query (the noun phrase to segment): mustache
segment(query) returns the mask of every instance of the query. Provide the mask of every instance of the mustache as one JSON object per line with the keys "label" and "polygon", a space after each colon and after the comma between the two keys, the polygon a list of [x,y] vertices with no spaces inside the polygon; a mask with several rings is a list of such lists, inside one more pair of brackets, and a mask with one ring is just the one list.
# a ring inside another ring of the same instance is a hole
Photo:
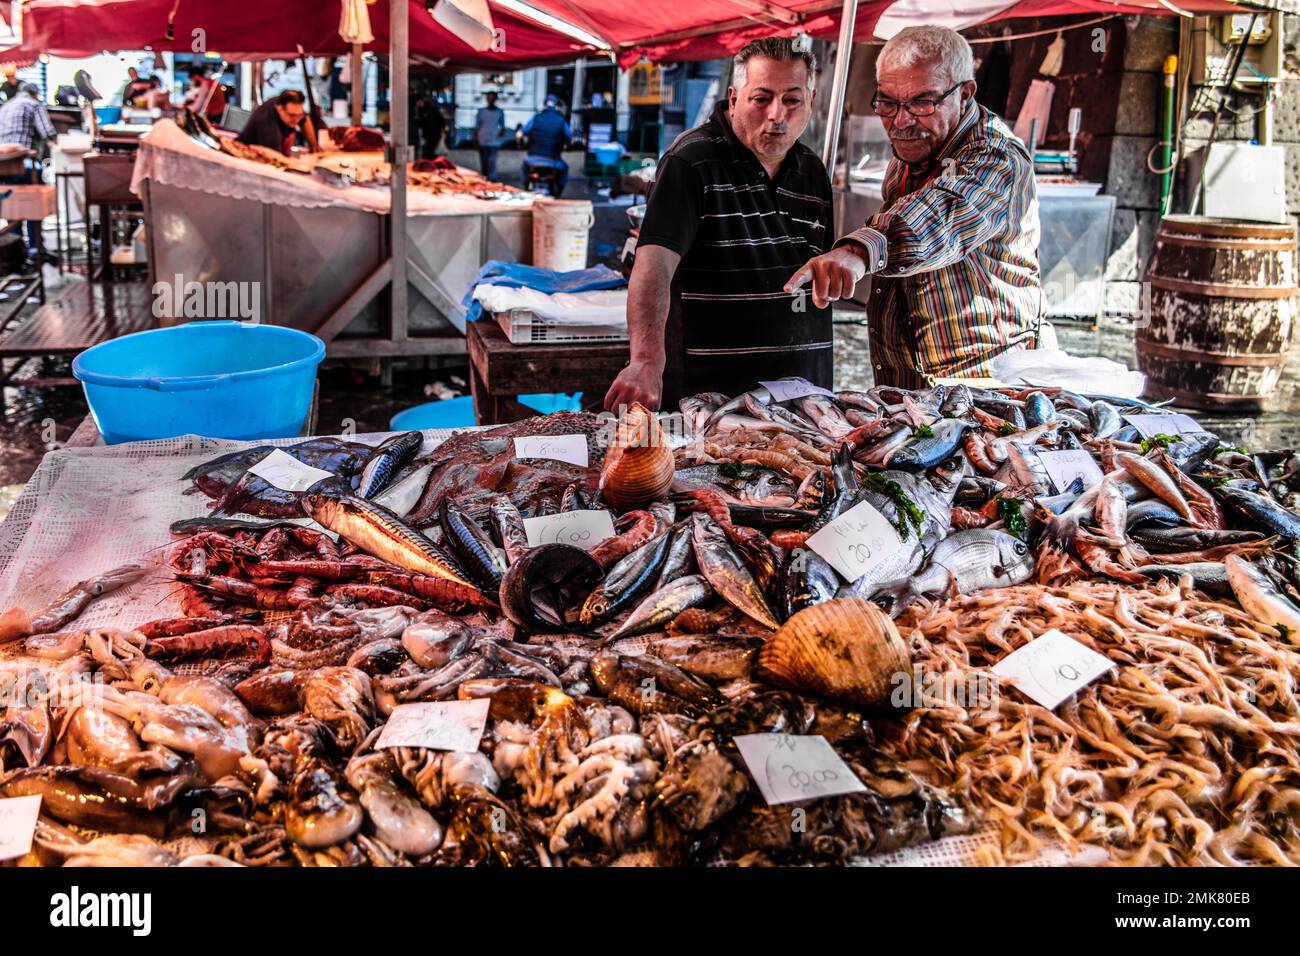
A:
{"label": "mustache", "polygon": [[919,140],[929,138],[929,132],[915,127],[913,128],[895,130],[891,134],[891,139],[898,140]]}

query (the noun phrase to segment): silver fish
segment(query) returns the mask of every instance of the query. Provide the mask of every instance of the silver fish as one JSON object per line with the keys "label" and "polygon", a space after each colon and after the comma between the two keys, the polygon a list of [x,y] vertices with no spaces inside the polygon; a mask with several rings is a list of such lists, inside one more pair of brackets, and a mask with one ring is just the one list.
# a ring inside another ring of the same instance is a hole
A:
{"label": "silver fish", "polygon": [[1099,399],[1092,403],[1088,411],[1088,417],[1095,438],[1100,439],[1110,437],[1120,429],[1122,421],[1116,408],[1106,401]]}
{"label": "silver fish", "polygon": [[925,568],[910,579],[877,592],[876,599],[887,596],[893,599],[891,610],[895,616],[921,595],[942,593],[953,587],[962,595],[986,588],[1015,586],[1032,578],[1035,566],[1035,555],[1026,543],[1005,532],[982,528],[955,532],[939,543]]}
{"label": "silver fish", "polygon": [[611,636],[611,640],[640,634],[660,629],[684,610],[703,604],[712,598],[714,593],[712,588],[702,575],[688,575],[679,578],[651,593],[638,604],[627,619]]}
{"label": "silver fish", "polygon": [[1195,519],[1188,502],[1171,477],[1155,463],[1129,452],[1117,452],[1114,457],[1115,464],[1123,468],[1135,479],[1144,485],[1154,494],[1166,502],[1187,521],[1191,522]]}
{"label": "silver fish", "polygon": [[401,517],[408,515],[418,502],[428,481],[428,477],[434,467],[433,462],[415,468],[391,484],[374,497],[375,502]]}
{"label": "silver fish", "polygon": [[960,445],[963,436],[970,427],[969,423],[958,419],[943,419],[930,426],[928,435],[911,437],[890,458],[891,467],[912,470],[929,469],[950,458]]}
{"label": "silver fish", "polygon": [[810,419],[822,433],[834,439],[841,438],[854,429],[833,401],[824,396],[814,394],[798,399],[796,405],[800,411]]}
{"label": "silver fish", "polygon": [[1227,557],[1224,562],[1228,579],[1239,604],[1258,621],[1275,627],[1282,636],[1296,644],[1300,644],[1300,609],[1281,593],[1264,572],[1243,557],[1234,554]]}
{"label": "silver fish", "polygon": [[419,453],[423,443],[423,434],[418,431],[410,431],[390,437],[375,448],[362,470],[356,494],[363,499],[372,499],[394,479],[402,467]]}

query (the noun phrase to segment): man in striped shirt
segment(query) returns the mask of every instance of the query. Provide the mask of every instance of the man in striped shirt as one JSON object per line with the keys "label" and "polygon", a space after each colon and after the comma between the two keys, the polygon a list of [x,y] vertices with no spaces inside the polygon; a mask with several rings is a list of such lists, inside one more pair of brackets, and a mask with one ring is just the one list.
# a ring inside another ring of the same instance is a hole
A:
{"label": "man in striped shirt", "polygon": [[790,277],[789,290],[811,282],[815,305],[850,296],[858,280],[872,274],[869,311],[871,360],[876,384],[922,389],[938,378],[989,376],[993,359],[1006,351],[1036,346],[1043,308],[1038,259],[1039,221],[1032,162],[1024,146],[998,118],[974,101],[973,56],[967,40],[946,27],[906,27],[883,46],[877,61],[877,93],[872,106],[880,116],[894,151],[883,185],[884,208],[863,226],[840,240],[832,251],[812,259]]}
{"label": "man in striped shirt", "polygon": [[786,37],[752,41],[736,55],[727,101],[718,104],[709,121],[680,135],[661,159],[639,237],[627,303],[631,361],[608,390],[604,405],[612,411],[635,400],[653,408],[673,405],[682,395],[709,390],[732,395],[754,388],[758,381],[796,374],[824,387],[832,386],[833,358],[830,307],[824,302],[814,307],[804,291],[783,288],[792,271],[810,257],[827,251],[834,236],[830,184],[820,157],[798,141],[812,115],[814,57]]}

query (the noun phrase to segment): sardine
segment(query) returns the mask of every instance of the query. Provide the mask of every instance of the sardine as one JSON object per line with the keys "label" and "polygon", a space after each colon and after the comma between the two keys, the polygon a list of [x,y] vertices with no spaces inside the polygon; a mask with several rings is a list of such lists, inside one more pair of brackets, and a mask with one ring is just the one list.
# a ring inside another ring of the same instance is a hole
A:
{"label": "sardine", "polygon": [[476,583],[488,593],[497,593],[508,566],[504,550],[497,547],[488,535],[469,514],[450,498],[446,496],[440,504],[439,521],[446,541],[459,559],[459,564]]}
{"label": "sardine", "polygon": [[1300,609],[1281,593],[1264,572],[1246,559],[1236,554],[1227,556],[1224,562],[1229,583],[1239,604],[1258,621],[1275,627],[1282,636],[1293,643],[1300,644]]}
{"label": "sardine", "polygon": [[716,407],[709,415],[699,430],[700,434],[709,435],[718,425],[724,417],[735,414],[745,407],[745,400],[747,395],[762,404],[769,404],[772,400],[772,396],[766,387],[760,386],[755,389],[731,399]]}
{"label": "sardine", "polygon": [[527,535],[522,516],[512,501],[504,495],[498,494],[492,497],[490,508],[493,524],[505,553],[507,564],[514,564],[528,549]]}
{"label": "sardine", "polygon": [[664,588],[670,583],[687,574],[693,563],[692,527],[689,521],[682,520],[675,525],[671,533],[671,541],[668,552],[653,590],[657,591]]}
{"label": "sardine", "polygon": [[633,551],[612,566],[601,583],[584,601],[579,615],[584,626],[593,627],[618,614],[651,589],[657,580],[674,538],[671,534],[661,534],[650,542]]}
{"label": "sardine", "polygon": [[1127,502],[1122,491],[1117,486],[1111,476],[1104,476],[1099,486],[1095,507],[1095,513],[1097,524],[1105,536],[1109,538],[1118,546],[1122,545],[1125,541]]}
{"label": "sardine", "polygon": [[611,640],[659,630],[684,610],[702,605],[711,599],[715,593],[702,575],[688,575],[679,578],[651,593],[638,604],[627,619],[611,636]]}
{"label": "sardine", "polygon": [[423,445],[423,434],[418,431],[408,431],[390,437],[377,446],[363,467],[356,494],[363,499],[372,499],[394,479],[404,465],[415,457]]}
{"label": "sardine", "polygon": [[778,624],[753,573],[736,552],[716,523],[703,512],[692,515],[694,553],[701,572],[716,592],[726,601],[755,620],[774,630]]}

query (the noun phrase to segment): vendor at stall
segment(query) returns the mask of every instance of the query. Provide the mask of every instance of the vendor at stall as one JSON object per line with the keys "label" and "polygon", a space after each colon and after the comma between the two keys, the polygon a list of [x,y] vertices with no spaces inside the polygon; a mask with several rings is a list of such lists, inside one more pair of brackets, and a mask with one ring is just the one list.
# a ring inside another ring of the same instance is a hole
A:
{"label": "vendor at stall", "polygon": [[756,381],[798,374],[821,386],[831,387],[833,367],[831,313],[825,302],[815,306],[805,294],[782,289],[792,272],[810,257],[826,251],[833,236],[831,185],[820,157],[797,141],[809,123],[814,95],[815,57],[794,47],[789,38],[764,38],[748,43],[733,59],[733,85],[707,122],[679,136],[660,161],[639,239],[627,300],[631,362],[618,376],[604,399],[607,410],[636,401],[653,408],[672,406],[681,395],[710,390],[734,395],[754,387]]}
{"label": "vendor at stall", "polygon": [[969,43],[959,34],[942,26],[904,28],[884,45],[876,62],[877,90],[872,105],[882,121],[894,152],[883,183],[883,210],[794,273],[786,289],[794,290],[811,282],[814,303],[820,306],[851,295],[857,282],[869,273],[873,277],[868,309],[871,360],[876,384],[920,389],[937,378],[989,376],[993,359],[1009,350],[1036,347],[1043,308],[1038,259],[1039,221],[1032,161],[1025,147],[996,116],[974,101],[973,58]]}
{"label": "vendor at stall", "polygon": [[521,134],[526,140],[527,152],[522,164],[522,172],[526,181],[532,169],[541,167],[555,169],[554,198],[559,198],[566,186],[569,174],[568,164],[562,157],[563,150],[573,138],[571,128],[560,111],[558,97],[549,94],[544,101],[544,108],[525,123]]}
{"label": "vendor at stall", "polygon": [[316,142],[315,131],[311,120],[306,117],[304,93],[296,90],[284,90],[273,99],[266,102],[254,110],[240,134],[236,137],[237,141],[251,145],[258,145],[279,151],[285,155],[289,155],[296,137],[301,131],[313,149]]}

